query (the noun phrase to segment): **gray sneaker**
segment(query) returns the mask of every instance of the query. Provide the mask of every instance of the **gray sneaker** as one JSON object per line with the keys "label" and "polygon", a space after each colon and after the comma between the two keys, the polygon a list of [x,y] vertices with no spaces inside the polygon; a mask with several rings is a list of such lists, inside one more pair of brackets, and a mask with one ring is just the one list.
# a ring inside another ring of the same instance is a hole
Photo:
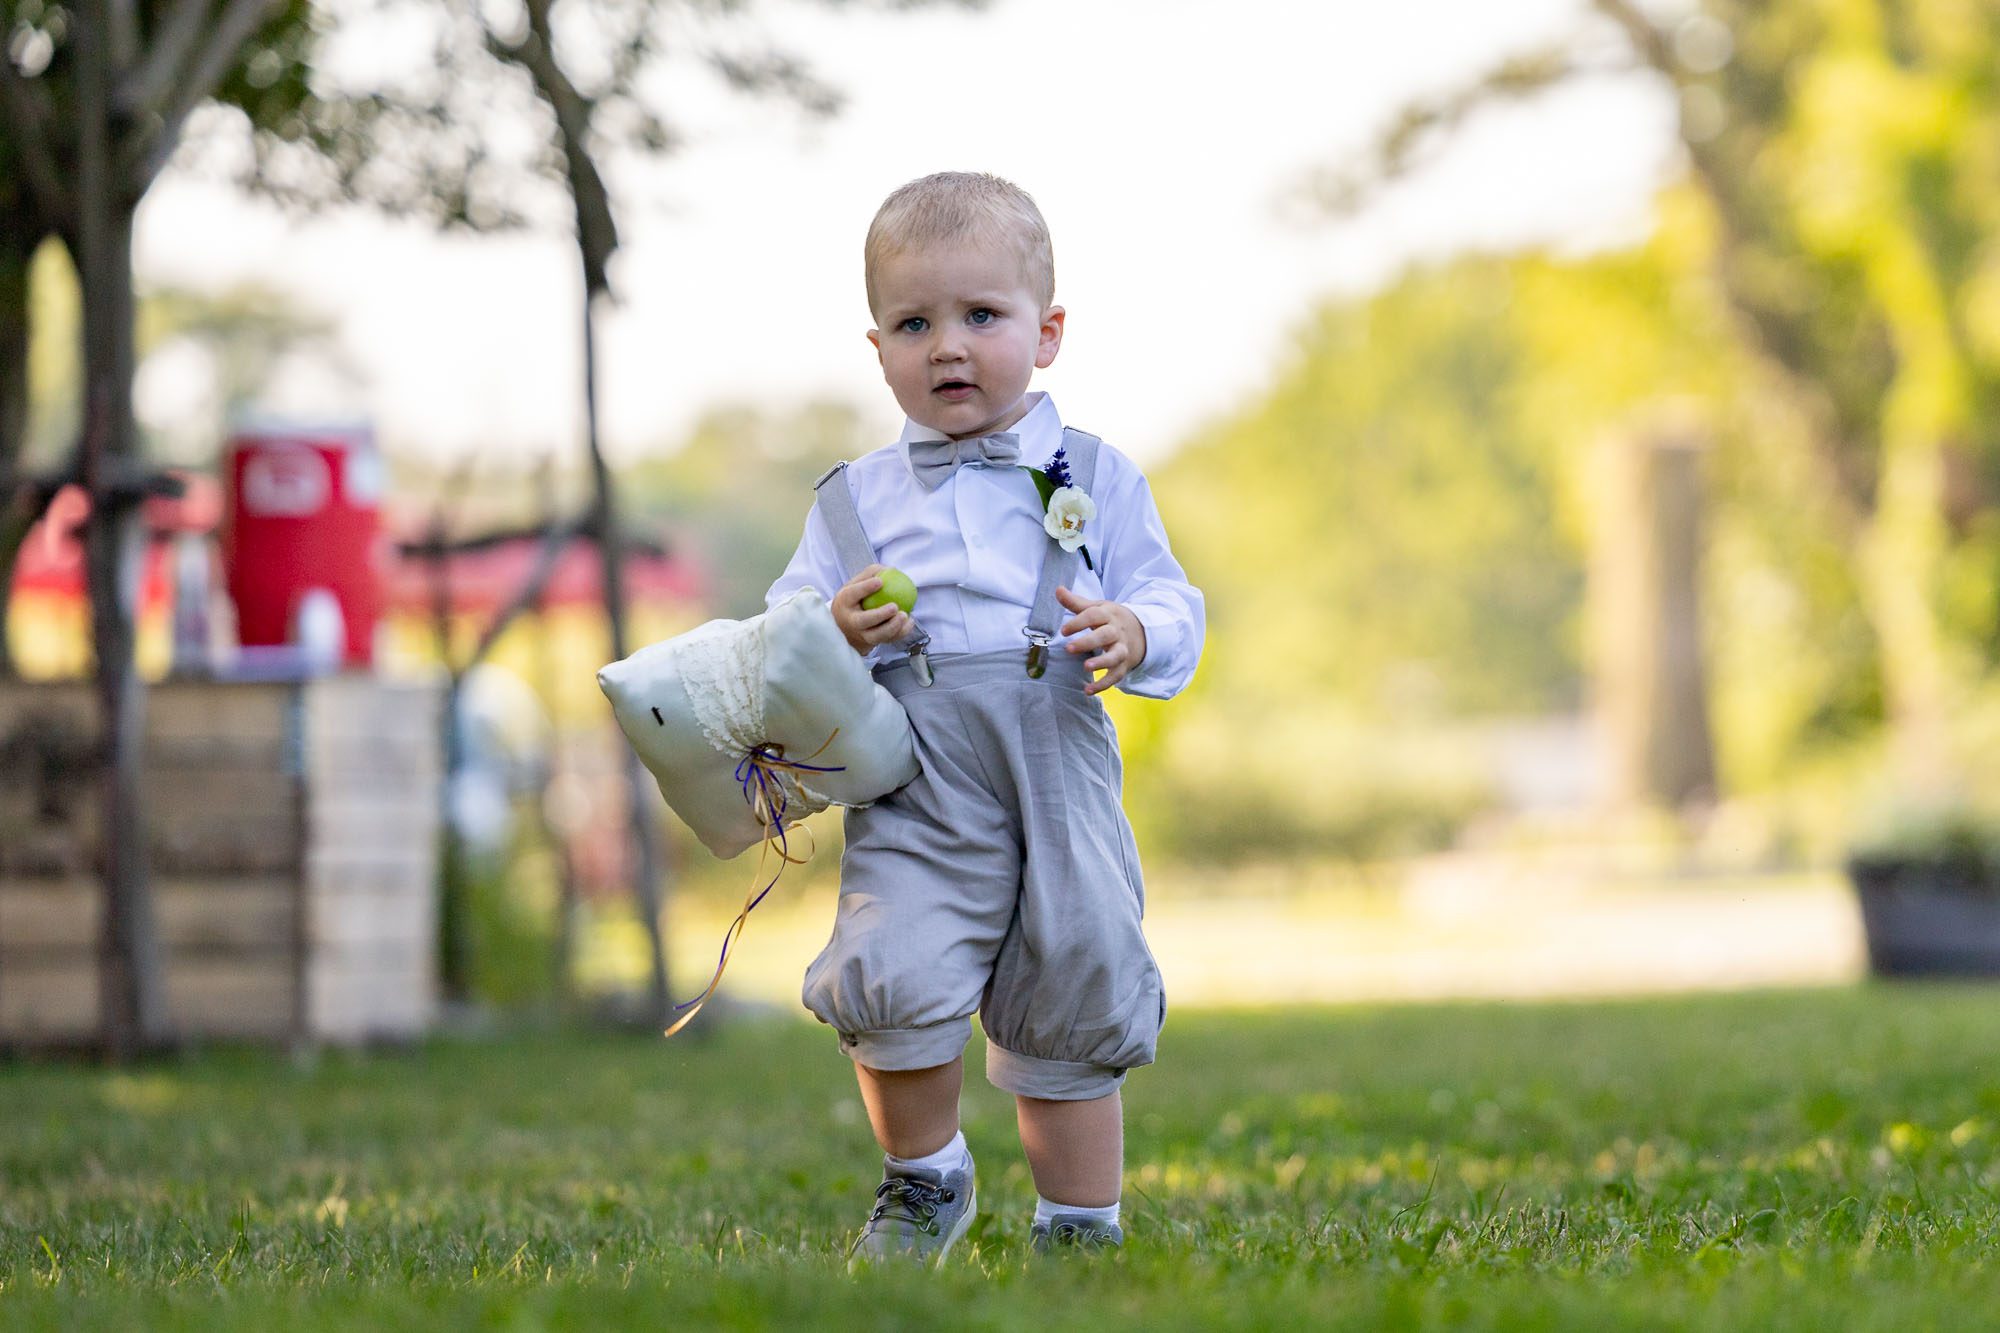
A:
{"label": "gray sneaker", "polygon": [[1057,1213],[1048,1222],[1036,1222],[1031,1226],[1030,1246],[1034,1253],[1044,1254],[1060,1250],[1082,1250],[1093,1251],[1122,1248],[1123,1230],[1116,1222],[1102,1222],[1078,1214]]}
{"label": "gray sneaker", "polygon": [[965,1234],[977,1214],[972,1160],[968,1156],[963,1167],[943,1171],[922,1169],[888,1170],[876,1193],[876,1206],[849,1253],[850,1271],[872,1261],[895,1258],[931,1264],[939,1263],[954,1243]]}

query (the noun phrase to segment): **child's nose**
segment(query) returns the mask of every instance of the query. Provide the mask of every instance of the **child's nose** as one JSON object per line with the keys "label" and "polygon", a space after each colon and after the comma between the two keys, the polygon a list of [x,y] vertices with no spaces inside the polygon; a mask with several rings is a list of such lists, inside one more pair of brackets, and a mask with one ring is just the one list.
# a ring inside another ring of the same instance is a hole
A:
{"label": "child's nose", "polygon": [[965,351],[963,339],[953,330],[941,330],[932,345],[930,358],[934,361],[952,361],[964,359]]}

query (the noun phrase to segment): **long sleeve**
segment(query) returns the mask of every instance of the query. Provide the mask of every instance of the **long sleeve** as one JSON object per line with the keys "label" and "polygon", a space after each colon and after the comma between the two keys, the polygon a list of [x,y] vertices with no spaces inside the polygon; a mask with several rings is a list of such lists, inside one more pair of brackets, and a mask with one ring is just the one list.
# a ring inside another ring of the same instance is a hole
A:
{"label": "long sleeve", "polygon": [[1106,463],[1117,459],[1097,508],[1104,521],[1105,538],[1100,569],[1105,597],[1130,607],[1146,632],[1147,653],[1139,668],[1128,675],[1119,687],[1130,694],[1159,699],[1171,698],[1192,680],[1205,640],[1205,601],[1174,556],[1148,482],[1138,468],[1108,448],[1102,452]]}
{"label": "long sleeve", "polygon": [[814,587],[828,603],[846,580],[832,537],[823,516],[815,503],[809,510],[800,542],[786,568],[766,593],[767,609],[805,586]]}
{"label": "long sleeve", "polygon": [[[848,578],[824,516],[816,501],[808,511],[800,542],[786,568],[766,593],[767,610],[803,587],[812,586],[828,604]],[[888,659],[895,649],[889,646],[878,646],[863,655],[863,662],[872,667]]]}
{"label": "long sleeve", "polygon": [[[932,655],[1019,650],[1045,556],[1050,549],[1035,488],[1017,469],[968,465],[933,491],[913,480],[905,446],[917,433],[912,425],[897,444],[876,450],[849,464],[845,476],[876,559],[909,575],[919,591],[915,617],[931,638]],[[1148,655],[1120,686],[1133,694],[1166,699],[1187,686],[1201,654],[1205,632],[1204,600],[1173,556],[1150,486],[1140,469],[1114,447],[1102,446],[1091,490],[1098,509],[1085,539],[1096,569],[1076,568],[1073,591],[1087,598],[1106,598],[1128,605],[1146,631]],[[829,600],[848,579],[829,527],[816,505],[808,514],[799,544],[785,570],[767,592],[768,606],[809,585]],[[1018,426],[1025,466],[1044,464],[1063,440],[1061,420],[1045,396]],[[871,665],[898,658],[901,650],[889,644],[867,654]]]}

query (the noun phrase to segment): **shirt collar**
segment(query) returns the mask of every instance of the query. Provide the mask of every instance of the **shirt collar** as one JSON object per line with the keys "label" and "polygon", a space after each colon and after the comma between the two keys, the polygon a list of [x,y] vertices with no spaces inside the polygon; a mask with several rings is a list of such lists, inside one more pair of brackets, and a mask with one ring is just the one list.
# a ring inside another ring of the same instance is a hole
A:
{"label": "shirt collar", "polygon": [[[1041,391],[1029,393],[1030,408],[1023,418],[1007,430],[1019,436],[1022,465],[1038,468],[1046,465],[1062,442],[1063,424],[1050,395]],[[914,441],[947,438],[940,432],[907,419],[896,445],[907,468],[909,464],[909,446]]]}

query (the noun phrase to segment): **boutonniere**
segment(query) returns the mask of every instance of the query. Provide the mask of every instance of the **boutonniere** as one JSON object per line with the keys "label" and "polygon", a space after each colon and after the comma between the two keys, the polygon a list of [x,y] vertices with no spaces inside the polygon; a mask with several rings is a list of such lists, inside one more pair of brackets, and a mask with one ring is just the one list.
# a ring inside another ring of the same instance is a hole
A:
{"label": "boutonniere", "polygon": [[1086,521],[1095,517],[1097,512],[1094,502],[1088,494],[1074,486],[1063,448],[1059,447],[1048,464],[1040,469],[1022,466],[1033,480],[1044,507],[1044,529],[1065,551],[1080,552],[1087,567],[1094,571],[1094,565],[1084,541],[1083,528]]}

